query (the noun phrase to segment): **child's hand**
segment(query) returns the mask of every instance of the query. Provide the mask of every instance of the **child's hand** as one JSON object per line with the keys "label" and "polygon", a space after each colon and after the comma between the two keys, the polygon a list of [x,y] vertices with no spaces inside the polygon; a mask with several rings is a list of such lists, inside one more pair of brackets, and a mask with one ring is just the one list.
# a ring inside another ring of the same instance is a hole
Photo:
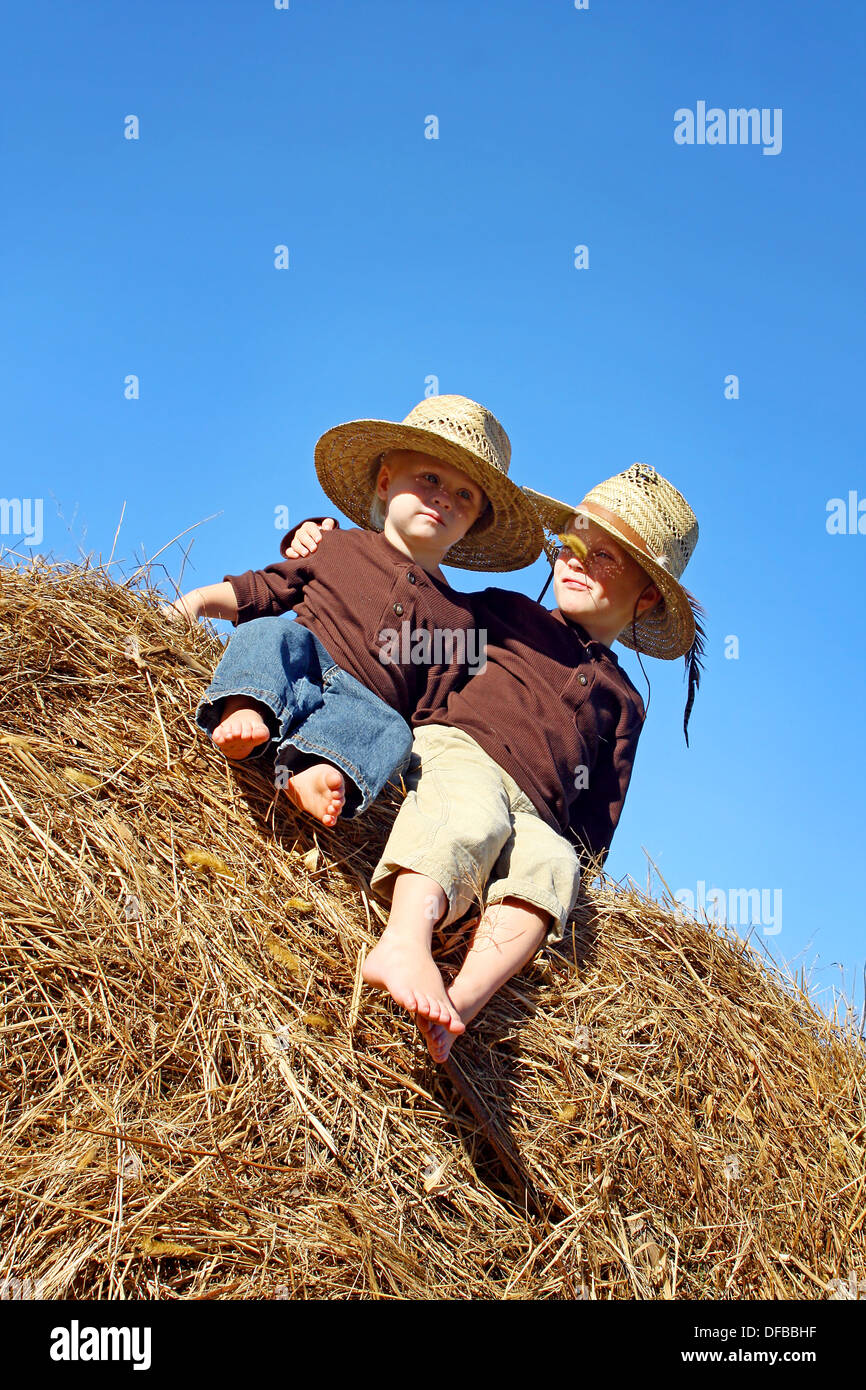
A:
{"label": "child's hand", "polygon": [[286,558],[301,558],[315,552],[321,539],[323,531],[335,529],[336,523],[333,518],[324,518],[321,528],[313,521],[304,522],[298,529],[293,537],[291,546],[284,552]]}
{"label": "child's hand", "polygon": [[189,593],[179,597],[171,604],[164,605],[161,610],[162,614],[172,622],[178,624],[195,622],[201,615],[201,596],[198,590],[194,590]]}
{"label": "child's hand", "polygon": [[234,589],[228,581],[195,589],[177,598],[172,605],[167,605],[162,611],[170,620],[180,622],[184,620],[190,624],[203,617],[225,619],[236,623],[238,616],[238,605]]}

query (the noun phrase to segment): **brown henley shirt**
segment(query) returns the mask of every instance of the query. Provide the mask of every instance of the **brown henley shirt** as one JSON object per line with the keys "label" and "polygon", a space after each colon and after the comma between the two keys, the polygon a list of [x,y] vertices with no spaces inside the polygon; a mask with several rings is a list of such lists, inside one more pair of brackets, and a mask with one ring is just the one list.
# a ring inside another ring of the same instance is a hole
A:
{"label": "brown henley shirt", "polygon": [[[444,707],[452,689],[466,681],[477,659],[472,595],[462,595],[401,553],[381,533],[360,529],[325,531],[315,554],[224,577],[233,587],[238,605],[237,624],[294,610],[298,622],[315,634],[336,662],[410,722],[414,716],[426,722],[432,711]],[[280,547],[283,554],[294,532],[290,532]]]}
{"label": "brown henley shirt", "polygon": [[582,626],[520,594],[491,588],[472,595],[477,625],[487,633],[487,665],[474,678],[449,694],[446,708],[413,722],[453,725],[468,733],[522,788],[542,818],[563,833],[571,832],[579,849],[605,859],[622,810],[645,713],[642,699],[609,647],[592,639]]}

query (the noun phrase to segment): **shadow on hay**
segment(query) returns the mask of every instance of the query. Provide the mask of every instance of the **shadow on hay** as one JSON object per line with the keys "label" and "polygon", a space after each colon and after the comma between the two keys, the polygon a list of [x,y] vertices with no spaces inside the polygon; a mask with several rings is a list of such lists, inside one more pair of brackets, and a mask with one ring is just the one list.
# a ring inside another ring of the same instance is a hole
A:
{"label": "shadow on hay", "polygon": [[[541,1193],[521,1162],[516,1137],[520,1130],[514,1072],[522,1057],[521,1034],[528,1021],[534,1019],[550,989],[551,974],[585,970],[595,964],[599,929],[592,905],[582,888],[561,944],[545,951],[499,992],[455,1044],[448,1064],[438,1067],[426,1053],[419,1033],[413,1057],[412,1078],[436,1091],[446,1113],[451,1115],[450,1130],[481,1180],[499,1199],[525,1207],[528,1202],[547,1217],[559,1208],[554,1193]],[[242,800],[265,843],[296,846],[299,838],[320,849],[328,862],[328,876],[339,875],[347,894],[356,896],[359,885],[372,904],[369,882],[403,798],[404,790],[391,786],[363,818],[342,821],[331,831],[300,813],[288,799],[274,794],[273,760],[264,758],[249,766],[235,765],[230,768]],[[467,929],[478,908],[471,909],[444,933],[434,932],[433,951],[447,984],[457,975],[465,954]],[[467,1126],[466,1111],[475,1123]]]}

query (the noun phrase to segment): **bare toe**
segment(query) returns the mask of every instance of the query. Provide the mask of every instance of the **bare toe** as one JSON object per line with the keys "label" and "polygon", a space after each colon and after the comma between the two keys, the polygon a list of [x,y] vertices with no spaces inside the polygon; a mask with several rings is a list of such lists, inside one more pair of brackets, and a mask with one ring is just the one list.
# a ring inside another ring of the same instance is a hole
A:
{"label": "bare toe", "polygon": [[366,959],[362,968],[362,977],[367,984],[388,990],[396,1002],[414,1015],[425,1037],[429,1027],[443,1026],[451,1033],[463,1032],[465,1026],[447,996],[442,978],[431,956],[427,945],[388,928],[378,944]]}
{"label": "bare toe", "polygon": [[432,1025],[438,1024],[442,1021],[441,1016],[443,1011],[441,1006],[437,1000],[428,998],[424,996],[419,1006],[419,1011],[429,1019]]}
{"label": "bare toe", "polygon": [[424,1034],[427,1047],[433,1060],[439,1063],[444,1062],[449,1055],[456,1037],[440,1024],[435,1024]]}

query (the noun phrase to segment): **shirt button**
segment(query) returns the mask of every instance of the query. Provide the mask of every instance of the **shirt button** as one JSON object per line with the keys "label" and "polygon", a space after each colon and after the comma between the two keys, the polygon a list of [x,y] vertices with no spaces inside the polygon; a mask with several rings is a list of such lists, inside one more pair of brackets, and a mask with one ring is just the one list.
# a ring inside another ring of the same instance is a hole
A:
{"label": "shirt button", "polygon": [[398,602],[393,605],[393,609],[394,613],[398,615],[402,615],[403,611],[403,606]]}
{"label": "shirt button", "polygon": [[408,580],[411,584],[416,584],[416,577],[413,572],[409,572],[407,576]]}
{"label": "shirt button", "polygon": [[581,673],[578,677],[579,683],[584,686],[587,684],[587,677]]}

